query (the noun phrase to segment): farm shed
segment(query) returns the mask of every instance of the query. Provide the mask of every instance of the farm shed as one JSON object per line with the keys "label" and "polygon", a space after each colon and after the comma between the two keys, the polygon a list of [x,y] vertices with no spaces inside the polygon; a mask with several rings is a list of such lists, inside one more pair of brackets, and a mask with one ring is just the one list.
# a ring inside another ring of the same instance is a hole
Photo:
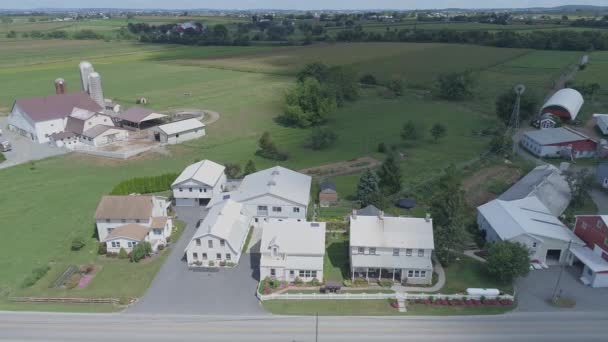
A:
{"label": "farm shed", "polygon": [[160,120],[166,118],[168,115],[161,114],[149,109],[137,106],[134,106],[116,116],[117,120],[118,118],[124,126],[128,126],[140,129],[149,127],[159,123]]}
{"label": "farm shed", "polygon": [[554,157],[591,158],[596,155],[598,145],[596,141],[581,133],[571,129],[563,127],[551,128],[535,131],[530,131],[525,133],[520,142],[521,145],[534,155],[538,157]]}
{"label": "farm shed", "polygon": [[575,120],[584,102],[583,96],[576,90],[570,88],[566,88],[558,91],[552,96],[549,99],[543,106],[541,110],[542,114],[550,113],[559,117],[565,120]]}
{"label": "farm shed", "polygon": [[326,207],[338,202],[338,195],[335,183],[331,181],[325,181],[320,184],[319,202],[322,207]]}
{"label": "farm shed", "polygon": [[598,127],[602,134],[603,135],[608,135],[608,114],[594,114],[593,117],[594,117],[596,122],[596,126]]}
{"label": "farm shed", "polygon": [[185,120],[174,122],[167,124],[154,127],[150,130],[151,138],[162,143],[175,144],[203,137],[205,134],[205,125],[200,121],[196,119],[188,119]]}
{"label": "farm shed", "polygon": [[98,125],[94,127],[83,132],[81,139],[82,142],[89,145],[97,146],[101,146],[112,143],[116,141],[126,140],[128,136],[128,131],[124,129],[108,126],[102,125]]}

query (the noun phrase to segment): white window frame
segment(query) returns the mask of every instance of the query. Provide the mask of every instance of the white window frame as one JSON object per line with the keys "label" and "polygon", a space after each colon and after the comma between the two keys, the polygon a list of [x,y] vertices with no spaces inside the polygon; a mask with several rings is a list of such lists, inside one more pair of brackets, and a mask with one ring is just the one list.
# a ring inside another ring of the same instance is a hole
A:
{"label": "white window frame", "polygon": [[393,248],[393,256],[399,256],[400,252],[399,248]]}
{"label": "white window frame", "polygon": [[213,240],[208,240],[208,248],[213,248]]}
{"label": "white window frame", "polygon": [[406,249],[406,256],[412,256],[413,250],[411,249]]}
{"label": "white window frame", "polygon": [[357,249],[357,253],[360,254],[365,254],[365,247],[358,247]]}
{"label": "white window frame", "polygon": [[424,257],[425,253],[424,249],[419,249],[418,252],[418,257]]}

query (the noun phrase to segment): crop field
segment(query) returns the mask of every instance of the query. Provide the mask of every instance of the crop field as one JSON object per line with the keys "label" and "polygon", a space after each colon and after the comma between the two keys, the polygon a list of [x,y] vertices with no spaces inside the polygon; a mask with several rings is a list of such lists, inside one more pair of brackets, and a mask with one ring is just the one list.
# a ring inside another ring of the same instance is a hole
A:
{"label": "crop field", "polygon": [[[277,146],[290,154],[290,159],[282,164],[295,170],[367,155],[382,159],[383,155],[375,152],[378,143],[394,144],[403,153],[402,170],[405,183],[415,183],[453,163],[460,163],[476,157],[483,149],[488,140],[473,135],[471,131],[494,125],[492,96],[522,79],[542,87],[571,62],[570,56],[561,57],[562,52],[551,52],[559,62],[551,62],[551,69],[533,71],[524,67],[537,65],[536,52],[468,46],[431,44],[363,44],[323,45],[299,48],[149,46],[130,43],[111,44],[95,41],[82,48],[64,41],[65,46],[55,46],[47,41],[23,43],[21,50],[4,54],[0,44],[0,107],[8,108],[16,97],[53,94],[53,78],[65,77],[69,91],[79,89],[77,62],[83,58],[90,59],[101,74],[106,97],[114,98],[128,107],[138,96],[149,98],[149,106],[160,111],[172,108],[199,108],[215,110],[220,113],[220,120],[209,127],[205,138],[170,148],[171,155],[151,154],[128,161],[112,161],[73,154],[0,170],[0,217],[2,221],[0,228],[0,295],[20,293],[19,286],[36,266],[49,264],[58,265],[90,263],[96,261],[93,214],[101,195],[109,192],[116,183],[127,178],[179,171],[197,159],[208,158],[222,163],[254,160],[258,169],[277,164],[254,156],[257,140],[263,131],[269,131]],[[439,73],[474,68],[478,73],[480,98],[460,103],[439,101],[431,96],[408,91],[404,97],[385,99],[373,88],[363,90],[362,99],[337,110],[327,124],[339,137],[335,146],[323,151],[313,151],[302,147],[311,130],[280,127],[272,119],[281,113],[284,91],[294,83],[293,73],[305,63],[314,60],[351,66],[360,72],[372,72],[383,78],[404,74],[409,85],[429,85]],[[399,136],[400,126],[409,119],[415,120],[427,131],[435,122],[443,122],[448,128],[448,135],[437,143],[432,142],[429,135],[412,146],[402,146]],[[353,193],[358,175],[336,178],[340,194]],[[70,241],[77,236],[85,237],[88,245],[78,253],[69,251]],[[101,279],[120,274],[110,261],[99,274]],[[140,286],[133,290],[117,289],[115,295],[139,296],[146,286]],[[93,284],[88,295],[110,295]],[[153,268],[133,273],[133,279],[143,279]],[[39,285],[25,292],[32,295],[45,292]],[[52,266],[49,278],[59,271]]]}
{"label": "crop field", "polygon": [[207,66],[219,68],[252,72],[274,73],[290,75],[294,74],[305,65],[311,62],[320,61],[330,65],[345,65],[350,66],[361,74],[372,73],[377,77],[384,80],[392,78],[403,78],[406,83],[413,85],[423,85],[433,81],[436,76],[442,73],[470,69],[481,69],[498,64],[529,52],[521,49],[502,49],[476,46],[433,44],[373,43],[346,43],[344,44],[325,44],[312,46],[279,48],[250,55],[238,57],[217,59],[209,58],[202,60],[185,60],[176,62],[182,64]]}

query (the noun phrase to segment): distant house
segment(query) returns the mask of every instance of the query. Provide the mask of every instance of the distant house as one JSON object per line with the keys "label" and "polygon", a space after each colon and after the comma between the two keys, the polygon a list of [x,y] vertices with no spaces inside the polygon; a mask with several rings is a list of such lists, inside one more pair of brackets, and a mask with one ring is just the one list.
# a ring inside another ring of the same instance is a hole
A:
{"label": "distant house", "polygon": [[225,263],[238,263],[244,245],[249,231],[251,218],[244,213],[242,204],[230,200],[226,200],[210,208],[209,212],[205,218],[200,224],[194,235],[185,250],[186,259],[189,265],[198,266],[220,266]]}
{"label": "distant house", "polygon": [[174,144],[178,144],[187,141],[203,137],[206,133],[204,124],[198,119],[191,118],[185,120],[173,122],[153,127],[149,131],[152,139],[161,143]]}
{"label": "distant house", "polygon": [[283,281],[293,282],[297,279],[308,282],[316,279],[323,283],[323,267],[325,251],[325,223],[319,222],[298,222],[294,220],[276,221],[264,223],[262,233],[260,249],[261,254],[260,263],[260,280],[268,277]]}
{"label": "distant house", "polygon": [[357,278],[364,278],[368,280],[386,278],[410,284],[431,284],[433,272],[431,257],[434,247],[433,224],[431,218],[393,217],[384,216],[381,210],[377,216],[360,216],[355,210],[350,219],[350,245],[349,250],[351,265],[351,270],[353,281]]}
{"label": "distant house", "polygon": [[504,201],[512,201],[534,196],[538,198],[555,217],[560,216],[568,207],[571,200],[571,191],[565,176],[560,169],[549,164],[536,167],[501,195],[497,198]]}
{"label": "distant house", "polygon": [[166,199],[154,196],[130,195],[128,196],[103,196],[96,210],[95,217],[98,236],[100,242],[105,242],[108,252],[118,252],[122,248],[129,251],[140,242],[147,241],[152,245],[153,250],[157,250],[159,245],[167,244],[167,238],[171,235],[172,227],[172,219],[168,217],[167,210],[170,204]]}
{"label": "distant house", "polygon": [[542,114],[550,113],[559,117],[563,120],[575,120],[584,103],[583,97],[577,90],[569,88],[565,88],[558,91],[545,103],[541,109]]}
{"label": "distant house", "polygon": [[305,220],[310,201],[311,177],[307,175],[282,167],[277,166],[245,176],[237,190],[221,194],[223,198],[213,199],[208,206],[213,206],[216,202],[229,198],[244,205],[246,211],[253,217],[255,223],[267,222],[269,218],[280,219],[292,219]]}
{"label": "distant house", "polygon": [[327,207],[338,202],[338,195],[335,183],[331,181],[325,181],[320,184],[319,202],[322,207]]}
{"label": "distant house", "polygon": [[546,113],[540,117],[539,122],[539,128],[542,129],[550,128],[554,128],[558,127],[559,123],[560,123],[554,114]]}
{"label": "distant house", "polygon": [[571,264],[572,256],[568,249],[569,245],[583,245],[582,241],[578,238],[535,196],[530,196],[518,200],[508,201],[497,199],[487,203],[477,208],[478,212],[477,222],[480,230],[485,234],[486,241],[490,242],[503,241],[519,242],[526,246],[530,251],[531,260],[550,265]]}
{"label": "distant house", "polygon": [[603,135],[608,135],[608,114],[593,114],[594,119],[595,117],[596,125]]}
{"label": "distant house", "polygon": [[566,127],[560,127],[558,128],[550,128],[534,131],[530,131],[525,133],[520,143],[525,148],[535,156],[540,157],[591,158],[596,156],[598,143],[596,141],[581,133]]}
{"label": "distant house", "polygon": [[596,179],[597,181],[603,188],[608,189],[608,163],[601,163],[597,165],[596,174]]}
{"label": "distant house", "polygon": [[226,182],[225,167],[210,160],[203,160],[187,166],[171,185],[174,199],[175,197],[176,206],[206,206],[213,197],[220,194]]}
{"label": "distant house", "polygon": [[580,279],[583,283],[592,287],[608,287],[608,216],[602,215],[581,215],[576,218],[574,233],[586,244],[583,246],[573,246],[571,250],[575,257],[575,261],[581,262],[584,266]]}
{"label": "distant house", "polygon": [[[113,126],[112,119],[102,114],[103,108],[99,105],[85,92],[70,93],[48,96],[17,99],[14,103],[8,118],[8,129],[39,143],[46,143],[50,141],[53,134],[67,133],[76,141],[76,135],[81,134],[87,129],[93,128],[94,125],[102,125]],[[83,126],[74,133],[73,126]]]}

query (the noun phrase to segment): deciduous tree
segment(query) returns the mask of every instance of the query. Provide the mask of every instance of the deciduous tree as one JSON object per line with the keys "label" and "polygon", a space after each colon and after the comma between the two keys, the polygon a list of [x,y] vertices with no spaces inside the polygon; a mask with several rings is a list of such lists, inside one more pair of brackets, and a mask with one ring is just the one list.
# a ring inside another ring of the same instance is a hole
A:
{"label": "deciduous tree", "polygon": [[528,275],[531,260],[530,259],[528,248],[522,244],[508,241],[499,241],[491,244],[488,250],[487,269],[490,274],[504,282],[511,282],[517,277]]}

